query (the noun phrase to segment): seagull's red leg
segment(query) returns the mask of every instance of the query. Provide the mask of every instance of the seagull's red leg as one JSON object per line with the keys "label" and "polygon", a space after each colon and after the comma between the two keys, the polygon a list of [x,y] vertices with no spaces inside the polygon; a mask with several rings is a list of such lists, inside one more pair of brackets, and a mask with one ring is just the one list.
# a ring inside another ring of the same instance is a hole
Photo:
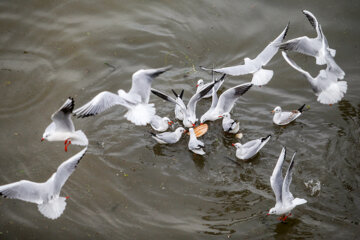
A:
{"label": "seagull's red leg", "polygon": [[65,145],[65,152],[67,152],[67,147],[71,144],[71,140],[67,139],[66,141],[67,143]]}

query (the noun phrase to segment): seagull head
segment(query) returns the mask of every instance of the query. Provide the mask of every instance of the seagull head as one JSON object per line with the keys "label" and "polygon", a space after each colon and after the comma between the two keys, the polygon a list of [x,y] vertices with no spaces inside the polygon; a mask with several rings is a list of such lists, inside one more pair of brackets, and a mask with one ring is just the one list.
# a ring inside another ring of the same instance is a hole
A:
{"label": "seagull head", "polygon": [[278,107],[275,107],[273,111],[270,112],[274,114],[277,113],[281,113],[282,110],[280,106],[276,106]]}
{"label": "seagull head", "polygon": [[268,215],[277,214],[277,212],[275,208],[271,208],[267,214]]}
{"label": "seagull head", "polygon": [[197,83],[196,87],[202,87],[204,83],[203,79],[199,79]]}
{"label": "seagull head", "polygon": [[232,146],[236,147],[237,149],[241,147],[241,144],[239,143],[232,143]]}
{"label": "seagull head", "polygon": [[230,113],[228,112],[224,113],[223,113],[221,117],[224,118],[230,118]]}

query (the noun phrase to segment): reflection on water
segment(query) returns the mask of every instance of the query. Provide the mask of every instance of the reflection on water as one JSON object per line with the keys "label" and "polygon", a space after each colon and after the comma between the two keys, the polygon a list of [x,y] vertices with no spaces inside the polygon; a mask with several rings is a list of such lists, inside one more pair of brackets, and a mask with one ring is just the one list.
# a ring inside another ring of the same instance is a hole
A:
{"label": "reflection on water", "polygon": [[[35,205],[21,201],[0,199],[0,236],[6,239],[112,239],[146,239],[151,238],[170,239],[214,239],[230,237],[234,239],[273,239],[312,238],[353,239],[359,234],[360,134],[360,114],[358,57],[356,40],[360,38],[358,10],[359,1],[315,1],[211,1],[205,0],[192,2],[164,1],[114,1],[86,3],[69,1],[59,2],[34,1],[28,2],[0,1],[0,84],[1,168],[0,184],[26,179],[41,181],[49,177],[63,159],[80,150],[75,146],[64,154],[62,143],[40,143],[40,139],[51,115],[67,97],[72,96],[79,107],[101,91],[129,90],[131,83],[131,76],[137,69],[172,65],[173,69],[153,81],[153,87],[165,92],[185,90],[184,99],[189,99],[195,91],[197,79],[211,80],[211,75],[197,69],[199,65],[221,67],[241,63],[244,57],[255,57],[290,20],[289,39],[303,35],[314,36],[314,31],[301,12],[305,8],[315,13],[323,27],[331,47],[337,49],[336,61],[345,70],[349,88],[343,101],[331,107],[318,103],[306,80],[285,63],[280,54],[275,56],[267,68],[275,70],[273,80],[265,87],[254,87],[237,101],[231,116],[240,122],[242,139],[223,133],[220,121],[209,123],[209,131],[199,139],[205,143],[205,156],[198,156],[188,150],[188,135],[173,145],[159,145],[149,135],[150,127],[137,127],[124,119],[125,108],[116,107],[96,117],[85,119],[74,119],[75,126],[87,134],[90,144],[88,153],[64,187],[62,194],[71,196],[63,215],[54,222],[41,216]],[[291,189],[294,195],[307,199],[308,203],[296,208],[286,224],[279,223],[275,216],[266,216],[267,211],[276,203],[269,179],[281,149],[285,145],[290,153],[298,151]],[[250,161],[237,160],[232,143],[252,140],[272,134],[271,141]],[[271,110],[278,105],[286,109],[292,109],[304,103],[312,107],[289,126],[280,127],[273,124]],[[156,105],[158,115],[174,118],[174,106],[151,95],[151,102]],[[231,87],[249,81],[251,75],[237,77],[227,77],[219,94]],[[311,57],[301,59],[307,70],[313,74],[319,70]],[[211,99],[204,99],[197,104],[197,112],[199,116],[211,106]],[[315,179],[321,183],[320,192],[315,194],[303,184]],[[174,129],[182,124],[175,121]]]}

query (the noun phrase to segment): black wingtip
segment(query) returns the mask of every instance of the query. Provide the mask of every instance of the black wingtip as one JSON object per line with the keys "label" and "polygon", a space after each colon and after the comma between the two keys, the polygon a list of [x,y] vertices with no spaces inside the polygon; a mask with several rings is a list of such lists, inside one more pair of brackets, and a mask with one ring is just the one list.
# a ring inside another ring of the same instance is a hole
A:
{"label": "black wingtip", "polygon": [[183,98],[184,90],[183,88],[182,90],[179,97],[180,97],[181,100]]}
{"label": "black wingtip", "polygon": [[283,40],[284,40],[287,34],[289,29],[290,21],[289,21],[285,29],[285,32],[283,36]]}
{"label": "black wingtip", "polygon": [[155,136],[157,135],[154,133],[149,131],[150,135]]}
{"label": "black wingtip", "polygon": [[297,110],[302,113],[304,109],[304,107],[307,105],[304,104]]}
{"label": "black wingtip", "polygon": [[269,134],[269,135],[261,139],[261,142],[263,142],[267,140],[267,139],[271,137],[271,134]]}
{"label": "black wingtip", "polygon": [[306,17],[314,29],[316,29],[315,18],[314,20],[313,16],[310,15],[306,12],[304,11],[306,11],[310,12],[307,10],[302,10],[303,13]]}
{"label": "black wingtip", "polygon": [[226,75],[225,73],[217,80],[219,81],[223,81],[225,79]]}
{"label": "black wingtip", "polygon": [[177,99],[179,96],[175,91],[176,90],[171,89],[171,90]]}

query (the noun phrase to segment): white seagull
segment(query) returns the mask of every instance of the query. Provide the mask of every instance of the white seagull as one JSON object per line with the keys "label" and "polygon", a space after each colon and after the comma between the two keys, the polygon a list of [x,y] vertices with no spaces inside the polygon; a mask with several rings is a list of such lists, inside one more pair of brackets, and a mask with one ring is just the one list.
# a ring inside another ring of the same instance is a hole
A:
{"label": "white seagull", "polygon": [[240,123],[235,121],[236,120],[231,119],[230,113],[227,112],[223,114],[222,115],[221,117],[223,118],[222,125],[224,131],[227,132],[235,134],[239,131],[240,127]]}
{"label": "white seagull", "polygon": [[328,64],[334,73],[335,72],[338,78],[343,79],[345,75],[345,73],[336,63],[333,58],[336,54],[336,50],[329,47],[328,42],[322,30],[321,26],[318,22],[315,16],[310,12],[304,9],[303,12],[317,33],[317,37],[313,38],[309,38],[306,36],[301,37],[289,40],[279,45],[280,49],[285,50],[297,52],[307,55],[312,56],[316,58],[316,64],[321,65]]}
{"label": "white seagull", "polygon": [[305,105],[304,103],[300,108],[296,110],[292,110],[291,112],[283,112],[280,106],[275,107],[273,111],[271,112],[274,114],[273,118],[273,122],[278,125],[286,125],[298,118],[302,113],[304,109]]}
{"label": "white seagull", "polygon": [[128,112],[124,115],[128,120],[136,125],[145,125],[150,122],[156,111],[153,104],[149,104],[150,92],[152,82],[154,78],[170,69],[169,67],[163,67],[165,68],[139,70],[132,75],[132,84],[131,89],[126,93],[123,89],[118,90],[118,95],[107,91],[104,91],[95,96],[91,101],[74,111],[74,114],[79,117],[86,117],[95,115],[104,111],[115,105],[121,105],[127,108]]}
{"label": "white seagull", "polygon": [[177,143],[180,139],[183,133],[187,132],[186,131],[183,127],[179,127],[173,132],[166,132],[157,134],[150,132],[150,133],[155,140],[160,144],[172,144]]}
{"label": "white seagull", "polygon": [[[289,166],[284,179],[283,180],[282,173],[282,167],[284,160],[286,156],[286,151],[285,147],[283,147],[278,160],[272,174],[270,178],[270,182],[276,198],[276,202],[275,207],[270,209],[267,215],[274,214],[278,215],[282,215],[278,220],[285,221],[291,214],[291,210],[297,206],[303,204],[307,202],[305,199],[295,198],[295,200],[293,196],[289,189],[292,179],[293,167],[294,163],[294,159],[296,152],[293,155]],[[290,214],[285,216],[288,212]]]}
{"label": "white seagull", "polygon": [[252,140],[244,144],[239,143],[231,144],[236,147],[236,157],[239,159],[243,160],[247,160],[251,158],[257,154],[270,139],[271,137],[271,135],[267,135],[269,136],[263,138]]}
{"label": "white seagull", "polygon": [[[223,83],[225,78],[226,74],[223,74],[220,78],[217,84],[214,85],[213,89],[208,92],[203,98],[208,98],[212,96],[212,92],[215,91],[217,92]],[[196,86],[197,87],[196,92],[197,93],[201,91],[207,87],[212,83],[214,82],[214,80],[205,84],[203,79],[199,79]]]}
{"label": "white seagull", "polygon": [[87,149],[87,147],[81,151],[64,162],[58,167],[56,172],[52,174],[52,175],[46,182],[40,183],[24,180],[0,186],[0,195],[5,198],[14,199],[18,199],[29,202],[38,204],[38,210],[46,217],[51,219],[55,219],[59,217],[63,212],[66,205],[66,200],[70,197],[59,197],[61,189],[67,180],[74,171],[77,166],[84,155]]}
{"label": "white seagull", "polygon": [[189,150],[199,155],[204,155],[205,153],[203,149],[201,149],[205,146],[203,142],[197,139],[193,128],[189,128],[190,136],[190,137],[188,145]]}
{"label": "white seagull", "polygon": [[289,27],[289,23],[287,25],[280,35],[269,44],[255,59],[245,58],[244,60],[244,64],[235,66],[215,69],[210,69],[201,67],[206,70],[211,70],[216,72],[228,74],[234,76],[249,74],[254,74],[251,83],[257,86],[261,86],[267,84],[271,79],[273,75],[273,71],[264,69],[262,67],[267,65],[268,63],[278,51],[280,42],[282,42],[286,35]]}
{"label": "white seagull", "polygon": [[175,101],[178,103],[176,104],[175,105],[175,118],[181,121],[185,120],[184,119],[185,114],[184,109],[186,109],[186,107],[182,99],[183,97],[184,90],[183,88],[180,94],[177,94],[172,88],[172,91],[174,94],[176,98]]}
{"label": "white seagull", "polygon": [[199,100],[208,92],[210,91],[217,82],[218,81],[215,81],[207,87],[201,91],[192,95],[186,107],[185,105],[180,103],[171,97],[155,89],[151,89],[151,92],[161,98],[165,100],[176,104],[179,105],[182,110],[183,113],[185,113],[184,116],[183,123],[185,127],[194,127],[196,122],[199,120],[196,117],[196,105]]}
{"label": "white seagull", "polygon": [[153,115],[155,116],[151,119],[150,124],[153,129],[159,132],[163,132],[167,130],[170,125],[174,122],[167,117],[165,117],[161,118],[161,117],[157,115]]}
{"label": "white seagull", "polygon": [[246,83],[239,85],[229,89],[224,92],[220,95],[220,98],[217,97],[217,93],[214,91],[212,95],[212,102],[211,106],[207,112],[201,116],[200,121],[200,123],[203,123],[207,121],[214,121],[221,118],[224,113],[229,112],[230,112],[238,98],[245,93],[251,88],[253,84],[249,83]]}
{"label": "white seagull", "polygon": [[318,96],[317,101],[323,104],[327,104],[331,105],[336,103],[342,99],[347,90],[347,81],[338,81],[337,75],[331,69],[328,64],[326,69],[320,70],[319,74],[314,78],[306,71],[300,67],[291,59],[287,56],[286,52],[281,52],[284,58],[293,68],[301,73],[306,77],[310,84],[316,96]]}
{"label": "white seagull", "polygon": [[84,146],[88,146],[88,140],[85,134],[80,130],[76,131],[73,123],[71,119],[71,115],[74,107],[74,102],[73,98],[69,97],[66,101],[60,108],[59,110],[52,114],[51,118],[53,122],[46,128],[41,141],[47,140],[48,141],[64,141],[65,147],[65,151],[67,151],[67,148],[71,143],[77,145]]}

